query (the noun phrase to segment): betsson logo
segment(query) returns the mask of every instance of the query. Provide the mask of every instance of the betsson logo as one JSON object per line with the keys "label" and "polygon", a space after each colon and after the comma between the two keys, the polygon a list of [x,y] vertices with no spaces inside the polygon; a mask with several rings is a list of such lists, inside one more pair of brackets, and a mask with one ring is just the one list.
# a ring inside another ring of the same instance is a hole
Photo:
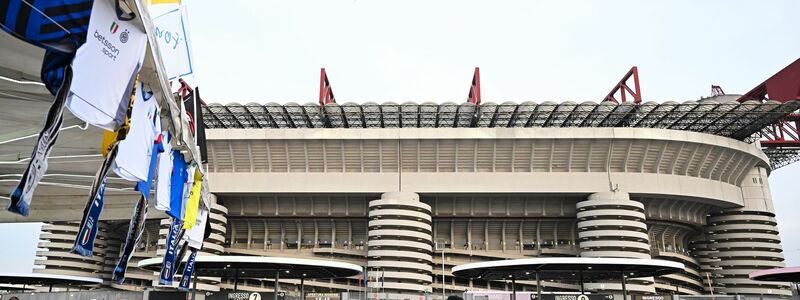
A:
{"label": "betsson logo", "polygon": [[[108,39],[102,34],[95,30],[93,35],[104,47],[102,50],[103,54],[110,58],[112,61],[116,61],[117,56],[119,55],[120,51],[114,43],[112,43],[112,39]],[[127,29],[123,29],[119,36],[119,41],[124,44],[129,40],[131,32]],[[109,28],[109,32],[113,35],[117,33],[120,27],[118,23],[112,22]]]}

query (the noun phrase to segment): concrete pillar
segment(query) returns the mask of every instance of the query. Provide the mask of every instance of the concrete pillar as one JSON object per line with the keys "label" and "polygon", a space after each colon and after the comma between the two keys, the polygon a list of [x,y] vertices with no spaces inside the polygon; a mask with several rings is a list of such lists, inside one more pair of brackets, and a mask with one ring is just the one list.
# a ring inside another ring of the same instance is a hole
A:
{"label": "concrete pillar", "polygon": [[368,272],[371,278],[370,287],[387,293],[416,294],[430,293],[432,280],[432,219],[430,206],[419,201],[419,194],[407,192],[390,192],[382,194],[381,199],[370,201],[369,206],[368,239]]}
{"label": "concrete pillar", "polygon": [[789,283],[781,283],[759,282],[749,280],[748,274],[759,270],[784,267],[784,259],[776,225],[774,210],[768,183],[767,170],[762,167],[754,167],[745,177],[741,185],[743,200],[743,207],[733,208],[712,212],[707,218],[707,239],[712,242],[706,245],[719,260],[716,264],[717,268],[712,271],[715,276],[712,280],[716,285],[714,290],[724,294],[792,296]]}
{"label": "concrete pillar", "polygon": [[[630,200],[628,192],[600,192],[592,194],[586,200],[576,203],[578,236],[578,241],[581,257],[589,257],[626,258],[651,259],[650,247],[645,220],[644,205],[640,202]],[[629,279],[626,286],[630,293],[654,293],[653,278],[633,278]],[[618,280],[613,281],[590,283],[585,284],[587,290],[606,290],[621,291],[622,287]]]}

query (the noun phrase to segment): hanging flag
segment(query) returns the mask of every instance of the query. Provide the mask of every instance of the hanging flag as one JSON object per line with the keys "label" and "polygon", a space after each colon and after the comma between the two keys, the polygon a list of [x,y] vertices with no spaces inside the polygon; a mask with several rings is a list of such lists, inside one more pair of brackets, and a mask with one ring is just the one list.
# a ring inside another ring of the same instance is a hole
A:
{"label": "hanging flag", "polygon": [[184,190],[184,186],[187,180],[187,175],[186,173],[187,165],[182,154],[177,150],[172,150],[172,164],[173,162],[172,172],[170,178],[170,205],[169,210],[165,212],[170,216],[179,220],[182,220],[183,214]]}
{"label": "hanging flag", "polygon": [[199,88],[195,88],[194,90],[190,90],[189,94],[183,98],[183,104],[190,119],[190,124],[194,124],[195,130],[193,128],[195,139],[200,149],[200,154],[202,163],[207,163],[208,156],[207,151],[206,137],[205,132],[206,126],[203,119],[203,107],[206,107],[206,103],[200,98]]}
{"label": "hanging flag", "polygon": [[51,94],[56,95],[62,85],[65,69],[71,62],[79,46],[85,42],[92,8],[93,0],[59,0],[41,1],[19,0],[5,0],[0,3],[0,28],[18,38],[46,50],[41,70],[41,79]]}
{"label": "hanging flag", "polygon": [[147,210],[147,201],[144,197],[140,197],[135,207],[134,211],[127,233],[120,256],[119,260],[112,274],[112,280],[119,284],[121,284],[124,280],[128,263],[137,245],[139,244],[142,233],[145,228],[145,222]]}
{"label": "hanging flag", "polygon": [[139,181],[136,186],[134,190],[141,192],[143,197],[147,200],[149,200],[152,184],[153,178],[155,177],[157,170],[158,155],[163,151],[162,140],[159,138],[154,142],[154,146],[151,151],[152,151],[151,158],[149,162],[149,166],[148,177],[146,181]]}
{"label": "hanging flag", "polygon": [[185,212],[184,217],[183,229],[192,229],[197,223],[201,192],[201,188],[203,176],[200,172],[197,167],[192,168],[194,171],[192,183],[189,193],[188,201],[186,203],[186,208]]}
{"label": "hanging flag", "polygon": [[114,4],[108,0],[98,0],[94,2],[88,27],[88,37],[85,43],[79,47],[71,64],[75,74],[81,74],[73,79],[66,106],[75,116],[92,125],[108,130],[114,131],[124,122],[129,100],[127,96],[133,87],[134,79],[144,59],[147,36],[133,21],[123,20],[118,17]]}
{"label": "hanging flag", "polygon": [[118,155],[112,166],[112,170],[123,179],[136,182],[149,182],[152,178],[151,170],[156,166],[153,157],[161,149],[159,137],[161,130],[161,124],[158,104],[148,84],[144,82],[138,82],[135,92],[135,96],[130,109],[129,129],[127,133],[119,143],[118,150]]}
{"label": "hanging flag", "polygon": [[106,179],[111,163],[117,155],[116,144],[113,145],[109,154],[105,159],[96,174],[91,187],[88,200],[84,210],[78,233],[71,252],[84,256],[92,256],[93,248],[97,230],[98,223],[104,206],[104,194]]}
{"label": "hanging flag", "polygon": [[187,230],[185,235],[188,246],[195,249],[202,249],[202,246],[205,234],[206,226],[208,215],[208,208],[201,204],[197,214],[196,223],[192,228]]}
{"label": "hanging flag", "polygon": [[177,249],[178,241],[180,240],[181,224],[180,218],[172,218],[172,220],[167,238],[166,250],[163,259],[159,279],[159,283],[163,285],[172,285],[174,274],[177,268],[175,265],[176,261]]}
{"label": "hanging flag", "polygon": [[72,73],[71,68],[67,67],[66,74],[63,79],[62,85],[57,94],[48,112],[43,129],[40,133],[28,164],[16,188],[11,192],[9,204],[7,210],[27,217],[29,213],[29,208],[34,191],[39,182],[46,172],[48,165],[47,158],[57,140],[63,120],[63,112],[65,101],[69,88],[72,77]]}
{"label": "hanging flag", "polygon": [[167,4],[179,4],[182,2],[179,0],[149,0],[150,5]]}
{"label": "hanging flag", "polygon": [[186,6],[181,6],[162,14],[152,19],[155,31],[154,34],[157,41],[164,66],[169,80],[189,75],[193,73],[192,58],[190,48],[189,32],[187,11]]}
{"label": "hanging flag", "polygon": [[188,291],[190,282],[195,268],[194,267],[197,254],[197,250],[192,247],[191,253],[188,259],[182,274],[182,277],[178,289],[181,291]]}
{"label": "hanging flag", "polygon": [[171,136],[167,131],[163,131],[161,135],[162,137],[162,143],[163,151],[158,154],[158,164],[156,188],[156,197],[155,208],[162,211],[170,211],[170,191],[171,175],[173,166],[172,157]]}

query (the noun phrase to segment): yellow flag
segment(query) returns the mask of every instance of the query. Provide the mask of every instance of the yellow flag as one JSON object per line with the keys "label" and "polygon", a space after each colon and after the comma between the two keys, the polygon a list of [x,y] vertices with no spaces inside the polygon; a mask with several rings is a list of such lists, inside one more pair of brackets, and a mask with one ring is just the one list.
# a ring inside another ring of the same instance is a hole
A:
{"label": "yellow flag", "polygon": [[148,2],[152,5],[161,4],[180,4],[181,1],[179,0],[151,0]]}
{"label": "yellow flag", "polygon": [[190,229],[195,226],[196,221],[197,223],[197,218],[199,206],[199,201],[201,193],[202,175],[199,170],[196,169],[195,171],[193,184],[190,190],[188,200],[186,206],[186,210],[184,214],[184,220],[182,228],[185,229]]}

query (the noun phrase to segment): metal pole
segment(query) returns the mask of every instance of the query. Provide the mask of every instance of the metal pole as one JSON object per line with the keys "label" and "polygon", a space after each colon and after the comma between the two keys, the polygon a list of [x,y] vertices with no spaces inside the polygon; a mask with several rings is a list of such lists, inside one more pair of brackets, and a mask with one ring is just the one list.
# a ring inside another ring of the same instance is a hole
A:
{"label": "metal pole", "polygon": [[511,285],[512,283],[512,295],[511,300],[517,300],[516,295],[516,284],[515,277],[512,276],[512,280]]}
{"label": "metal pole", "polygon": [[238,277],[239,271],[237,267],[234,272],[234,292],[237,292],[238,290]]}
{"label": "metal pole", "polygon": [[52,292],[53,285],[52,282],[49,286],[49,291],[47,292]]}
{"label": "metal pole", "polygon": [[190,299],[195,300],[196,298],[196,289],[198,274],[198,270],[194,270],[194,275],[193,273],[194,280],[192,290],[192,298]]}
{"label": "metal pole", "polygon": [[442,255],[442,290],[443,300],[446,299],[446,295],[445,276],[445,257],[444,248],[443,246],[441,251]]}
{"label": "metal pole", "polygon": [[280,270],[277,270],[276,273],[274,285],[274,300],[278,300],[279,281],[280,275]]}
{"label": "metal pole", "polygon": [[580,289],[581,294],[584,294],[585,290],[584,287],[584,282],[583,275],[582,271],[579,271]]}
{"label": "metal pole", "polygon": [[301,289],[300,300],[304,300],[305,299],[304,286],[304,276],[305,275],[301,276],[300,287]]}
{"label": "metal pole", "polygon": [[626,280],[626,278],[624,272],[625,271],[621,272],[621,276],[622,292],[622,296],[623,300],[627,300]]}
{"label": "metal pole", "polygon": [[537,300],[542,300],[542,291],[541,282],[538,270],[535,273],[536,280],[537,284]]}
{"label": "metal pole", "polygon": [[367,295],[368,275],[366,271],[367,269],[365,266],[363,269],[362,267],[362,271],[363,277],[362,275],[364,285],[363,290],[363,294],[364,298],[362,299],[367,299]]}

